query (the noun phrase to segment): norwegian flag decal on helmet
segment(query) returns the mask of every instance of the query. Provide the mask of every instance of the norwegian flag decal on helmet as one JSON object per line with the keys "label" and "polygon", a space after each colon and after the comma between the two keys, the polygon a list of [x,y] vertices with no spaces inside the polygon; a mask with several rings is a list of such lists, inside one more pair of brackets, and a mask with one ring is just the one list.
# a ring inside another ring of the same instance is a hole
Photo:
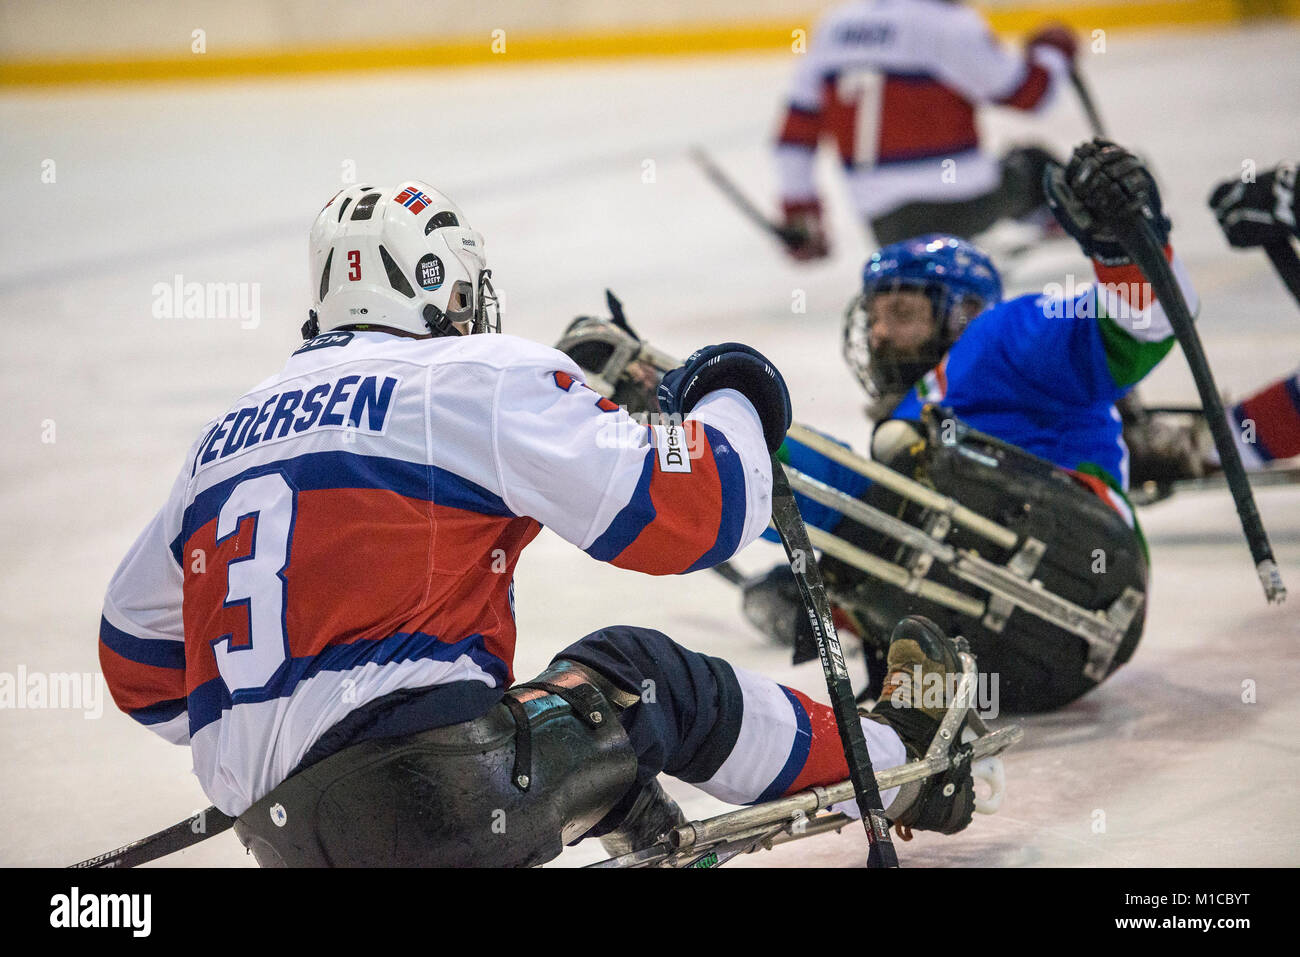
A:
{"label": "norwegian flag decal on helmet", "polygon": [[431,197],[419,190],[408,186],[401,191],[395,199],[399,203],[409,210],[414,214],[418,214],[425,210],[432,202]]}

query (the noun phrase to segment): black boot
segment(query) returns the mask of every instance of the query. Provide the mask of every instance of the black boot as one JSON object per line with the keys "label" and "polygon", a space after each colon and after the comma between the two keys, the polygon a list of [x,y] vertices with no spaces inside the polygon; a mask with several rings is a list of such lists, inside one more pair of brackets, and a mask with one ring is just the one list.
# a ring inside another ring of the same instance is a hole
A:
{"label": "black boot", "polygon": [[[961,673],[958,641],[948,638],[935,623],[919,615],[902,618],[892,633],[888,656],[888,672],[878,701],[864,716],[891,726],[898,734],[911,760],[922,759],[931,745],[949,708],[954,704],[947,692],[955,689],[956,681],[948,676]],[[931,830],[950,835],[964,829],[971,821],[976,800],[969,762],[963,762],[943,774],[901,786],[898,796],[887,811],[905,839],[910,836],[903,829]],[[953,734],[958,742],[967,723],[964,719]]]}

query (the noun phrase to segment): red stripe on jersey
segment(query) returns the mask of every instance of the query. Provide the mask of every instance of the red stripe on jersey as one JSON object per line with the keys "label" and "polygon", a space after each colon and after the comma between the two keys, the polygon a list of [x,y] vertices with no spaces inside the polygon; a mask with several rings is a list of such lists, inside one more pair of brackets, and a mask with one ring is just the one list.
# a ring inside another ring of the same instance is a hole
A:
{"label": "red stripe on jersey", "polygon": [[778,143],[815,148],[821,131],[821,114],[790,107],[787,112],[778,140]]}
{"label": "red stripe on jersey", "polygon": [[878,161],[885,162],[922,158],[971,149],[979,145],[973,105],[955,91],[932,79],[888,75],[885,80],[881,94],[881,114],[877,153]]}
{"label": "red stripe on jersey", "polygon": [[99,648],[99,658],[103,675],[114,701],[121,710],[127,713],[168,701],[184,698],[186,694],[185,674],[181,669],[161,667],[135,662],[123,657],[100,641]]}
{"label": "red stripe on jersey", "polygon": [[1016,109],[1027,110],[1037,105],[1043,98],[1047,92],[1050,85],[1050,74],[1041,66],[1037,64],[1029,64],[1029,70],[1023,82],[1007,96],[998,102]]}
{"label": "red stripe on jersey", "polygon": [[[297,498],[289,565],[284,571],[286,603],[284,619],[292,657],[307,659],[328,646],[383,639],[397,632],[422,632],[453,643],[471,634],[483,634],[486,649],[510,666],[515,642],[515,624],[509,608],[509,584],[520,552],[541,528],[533,519],[490,516],[413,499],[389,491],[372,489],[336,489],[299,492]],[[249,555],[255,534],[255,518],[242,520],[238,532],[219,545],[215,542],[216,519],[199,528],[185,545],[187,556],[200,549],[205,556],[204,570],[196,572],[192,561],[185,571],[184,600],[188,690],[219,676],[211,643],[229,634],[231,647],[247,646],[249,617],[245,604],[226,606],[229,561]]]}
{"label": "red stripe on jersey", "polygon": [[656,516],[611,563],[617,566],[652,574],[675,574],[684,571],[709,550],[717,540],[722,520],[722,488],[712,449],[702,425],[698,420],[686,420],[682,426],[690,456],[691,472],[661,472],[657,449],[648,453],[654,457],[653,470],[648,490]]}
{"label": "red stripe on jersey", "polygon": [[1240,403],[1240,414],[1243,419],[1253,420],[1255,424],[1255,437],[1272,459],[1282,459],[1300,455],[1300,410],[1293,397],[1287,381],[1283,380],[1273,385]]}
{"label": "red stripe on jersey", "polygon": [[[1099,282],[1108,287],[1113,287],[1126,301],[1133,310],[1143,311],[1152,303],[1153,291],[1145,279],[1140,269],[1134,264],[1118,266],[1108,266],[1094,259],[1093,264]],[[1173,253],[1171,245],[1166,244],[1163,249],[1166,260],[1172,262]]]}
{"label": "red stripe on jersey", "polygon": [[796,698],[808,714],[812,739],[808,756],[801,771],[784,793],[790,794],[818,785],[828,785],[845,780],[848,776],[848,769],[833,711],[830,707],[816,702],[795,689],[787,688],[787,692]]}

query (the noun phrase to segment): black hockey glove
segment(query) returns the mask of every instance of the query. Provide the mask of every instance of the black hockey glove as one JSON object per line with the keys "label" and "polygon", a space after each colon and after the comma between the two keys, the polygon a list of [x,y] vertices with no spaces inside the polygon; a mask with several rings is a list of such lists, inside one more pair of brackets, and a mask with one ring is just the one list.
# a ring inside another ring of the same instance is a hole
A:
{"label": "black hockey glove", "polygon": [[1292,163],[1285,163],[1265,173],[1253,182],[1229,180],[1219,184],[1209,198],[1209,203],[1229,243],[1234,247],[1247,248],[1288,242],[1291,235],[1300,238],[1297,220],[1296,182],[1297,166]]}
{"label": "black hockey glove", "polygon": [[774,452],[781,446],[792,420],[789,392],[780,373],[762,354],[748,346],[733,342],[703,347],[687,358],[682,366],[665,374],[658,388],[658,400],[661,412],[686,416],[708,393],[721,389],[734,389],[746,397],[754,407],[760,419],[769,451]]}
{"label": "black hockey glove", "polygon": [[1044,191],[1051,210],[1066,231],[1077,240],[1084,253],[1106,266],[1123,266],[1131,263],[1118,240],[1118,232],[1136,216],[1149,222],[1162,247],[1167,243],[1171,223],[1163,214],[1156,182],[1137,157],[1112,142],[1098,138],[1076,147],[1067,166],[1050,165],[1044,173]]}

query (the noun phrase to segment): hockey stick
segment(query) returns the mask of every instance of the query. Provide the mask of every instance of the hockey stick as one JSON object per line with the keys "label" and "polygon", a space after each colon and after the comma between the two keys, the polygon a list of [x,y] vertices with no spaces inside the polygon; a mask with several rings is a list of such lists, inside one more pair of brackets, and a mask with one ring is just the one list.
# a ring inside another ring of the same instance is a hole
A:
{"label": "hockey stick", "polygon": [[1077,67],[1073,64],[1070,69],[1069,77],[1087,117],[1094,134],[1098,138],[1108,139],[1089,87]]}
{"label": "hockey stick", "polygon": [[772,455],[772,521],[782,541],[804,602],[819,654],[857,803],[870,846],[867,867],[898,868],[898,859],[889,834],[890,823],[884,814],[879,789],[868,751],[853,692],[825,589],[809,537],[781,462]]}
{"label": "hockey stick", "polygon": [[772,235],[788,248],[798,246],[806,237],[802,230],[781,225],[771,220],[746,196],[734,182],[708,155],[702,148],[696,146],[689,149],[689,154],[709,179],[735,206],[744,215],[763,230]]}
{"label": "hockey stick", "polygon": [[154,834],[113,850],[70,866],[72,868],[113,868],[134,867],[154,860],[191,846],[234,827],[235,819],[224,814],[214,807],[209,807],[187,819]]}
{"label": "hockey stick", "polygon": [[1289,240],[1284,240],[1276,243],[1271,243],[1264,246],[1265,251],[1281,279],[1293,297],[1300,305],[1300,258]]}
{"label": "hockey stick", "polygon": [[1135,212],[1130,221],[1115,223],[1121,246],[1139,269],[1167,314],[1175,335],[1181,346],[1198,390],[1227,484],[1231,492],[1267,601],[1280,602],[1285,599],[1286,591],[1234,440],[1221,399],[1190,312],[1163,252],[1162,244],[1145,218]]}

